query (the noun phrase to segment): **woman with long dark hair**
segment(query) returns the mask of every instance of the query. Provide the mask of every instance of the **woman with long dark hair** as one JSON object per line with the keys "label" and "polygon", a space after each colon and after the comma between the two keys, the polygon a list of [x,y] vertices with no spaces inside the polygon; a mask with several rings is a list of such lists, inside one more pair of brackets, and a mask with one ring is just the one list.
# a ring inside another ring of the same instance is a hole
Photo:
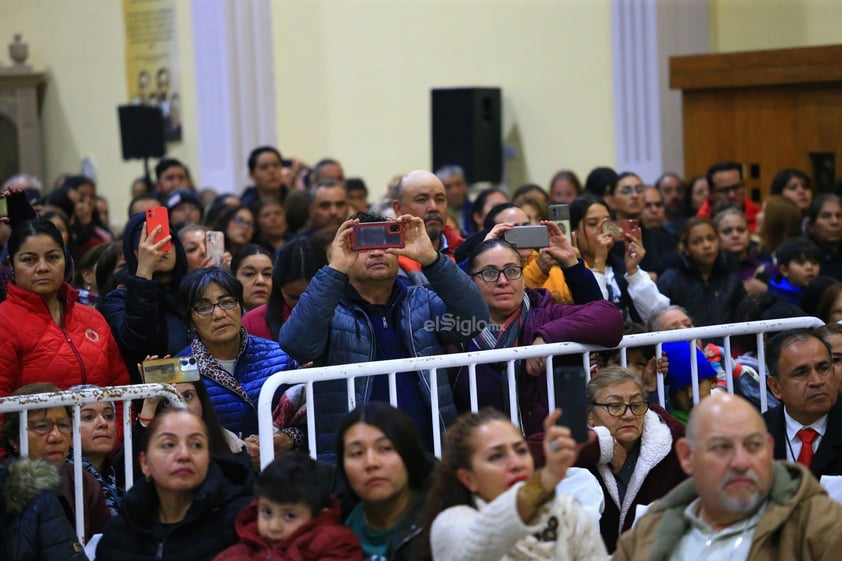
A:
{"label": "woman with long dark hair", "polygon": [[561,414],[558,409],[546,418],[543,443],[546,465],[536,471],[528,446],[521,433],[506,416],[494,409],[486,408],[477,413],[463,414],[448,430],[441,463],[437,466],[433,486],[427,495],[426,514],[430,552],[419,557],[425,561],[512,561],[522,559],[551,559],[559,561],[590,561],[607,557],[604,545],[592,517],[570,496],[556,494],[556,488],[576,459],[576,444],[567,428],[554,424]]}
{"label": "woman with long dark hair", "polygon": [[272,270],[272,287],[267,302],[247,312],[243,318],[243,325],[251,335],[276,340],[282,325],[289,317],[300,296],[307,289],[310,280],[327,261],[323,250],[314,246],[309,237],[298,237],[286,243],[278,252]]}
{"label": "woman with long dark hair", "polygon": [[365,560],[414,561],[421,545],[418,538],[421,534],[420,515],[432,471],[433,458],[425,454],[412,421],[407,415],[387,403],[372,401],[351,411],[338,426],[336,439],[337,477],[340,485],[349,490],[343,501],[347,515],[345,524],[352,529],[360,540]]}

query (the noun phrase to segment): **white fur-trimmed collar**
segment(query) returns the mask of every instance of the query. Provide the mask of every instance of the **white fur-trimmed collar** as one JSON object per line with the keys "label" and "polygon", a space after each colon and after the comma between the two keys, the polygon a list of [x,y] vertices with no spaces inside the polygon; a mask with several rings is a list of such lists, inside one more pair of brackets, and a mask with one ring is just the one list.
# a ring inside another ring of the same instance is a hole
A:
{"label": "white fur-trimmed collar", "polygon": [[622,530],[625,518],[628,514],[630,507],[650,471],[670,453],[674,444],[670,428],[660,416],[652,410],[648,410],[645,414],[641,439],[640,452],[624,498],[623,504],[620,505],[617,483],[611,470],[610,463],[613,453],[614,441],[606,427],[595,427],[598,436],[600,447],[600,458],[597,470],[604,483],[610,497],[620,511],[618,530]]}

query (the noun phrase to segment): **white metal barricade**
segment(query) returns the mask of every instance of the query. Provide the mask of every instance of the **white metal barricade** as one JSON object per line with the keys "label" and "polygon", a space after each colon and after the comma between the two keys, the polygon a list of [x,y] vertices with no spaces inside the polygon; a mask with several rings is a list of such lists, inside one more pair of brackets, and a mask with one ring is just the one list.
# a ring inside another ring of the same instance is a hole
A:
{"label": "white metal barricade", "polygon": [[158,397],[166,398],[176,408],[186,408],[185,402],[173,386],[166,384],[138,384],[136,385],[117,386],[4,397],[0,399],[0,413],[19,412],[20,416],[19,436],[21,457],[28,457],[28,412],[32,410],[41,410],[46,408],[71,406],[73,410],[72,448],[74,465],[74,487],[76,533],[81,543],[85,543],[84,528],[82,454],[80,426],[80,412],[83,404],[107,401],[123,402],[122,418],[126,491],[130,488],[134,480],[133,467],[133,447],[131,425],[131,400]]}
{"label": "white metal barricade", "polygon": [[[317,455],[313,383],[335,380],[346,380],[349,412],[356,406],[354,380],[361,376],[388,375],[390,403],[397,406],[396,374],[400,372],[428,371],[431,390],[431,418],[435,455],[441,456],[441,437],[438,396],[435,390],[439,376],[447,374],[441,370],[456,367],[468,367],[471,410],[477,411],[476,368],[477,364],[506,363],[507,369],[510,415],[513,422],[518,426],[515,361],[539,357],[545,359],[547,372],[552,373],[554,356],[580,354],[586,373],[590,373],[590,352],[611,350],[603,347],[573,343],[554,343],[549,344],[482,351],[284,371],[274,374],[263,385],[258,402],[260,463],[263,468],[273,459],[272,401],[278,386],[302,383],[306,385],[308,447],[313,458]],[[728,391],[733,393],[733,361],[730,357],[732,335],[756,335],[758,352],[761,410],[767,409],[763,334],[801,328],[815,328],[824,324],[816,317],[793,318],[719,325],[632,335],[626,336],[616,348],[620,351],[622,365],[626,365],[626,348],[656,345],[656,356],[661,356],[661,345],[667,342],[684,341],[692,347],[697,339],[724,341],[724,368],[727,373]],[[690,352],[694,404],[699,401],[697,354]],[[665,404],[663,373],[658,373],[657,382],[660,404]],[[547,376],[549,407],[554,408],[553,376]]]}

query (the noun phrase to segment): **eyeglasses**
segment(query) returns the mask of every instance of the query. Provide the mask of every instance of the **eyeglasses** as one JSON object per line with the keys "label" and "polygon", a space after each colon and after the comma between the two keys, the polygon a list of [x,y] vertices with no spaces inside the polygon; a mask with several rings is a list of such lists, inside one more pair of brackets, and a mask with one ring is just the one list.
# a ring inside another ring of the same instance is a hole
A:
{"label": "eyeglasses", "polygon": [[737,184],[729,186],[718,187],[712,190],[715,194],[726,195],[732,192],[736,193],[742,191],[746,185],[742,182]]}
{"label": "eyeglasses", "polygon": [[500,269],[489,267],[471,275],[472,277],[476,276],[480,276],[483,281],[491,283],[497,281],[501,273],[509,280],[516,280],[521,278],[523,273],[523,267],[515,266],[510,266],[503,269]]}
{"label": "eyeglasses", "polygon": [[71,418],[64,418],[53,421],[42,420],[34,422],[30,424],[27,430],[32,431],[39,435],[43,436],[48,434],[52,431],[53,427],[57,427],[60,432],[64,434],[71,434],[73,427]]}
{"label": "eyeglasses", "polygon": [[634,416],[642,416],[648,409],[648,401],[638,401],[630,403],[615,402],[613,403],[601,403],[593,402],[593,405],[605,407],[609,415],[616,417],[620,417],[624,415],[629,408]]}
{"label": "eyeglasses", "polygon": [[639,184],[633,186],[627,185],[617,188],[617,192],[622,195],[630,195],[633,191],[637,194],[642,194],[644,191],[644,185]]}
{"label": "eyeglasses", "polygon": [[234,216],[231,221],[236,224],[250,229],[254,228],[254,222],[239,216]]}
{"label": "eyeglasses", "polygon": [[238,305],[238,300],[232,297],[227,297],[214,304],[207,302],[200,303],[193,308],[193,311],[198,314],[204,316],[212,314],[217,306],[224,311],[230,311]]}

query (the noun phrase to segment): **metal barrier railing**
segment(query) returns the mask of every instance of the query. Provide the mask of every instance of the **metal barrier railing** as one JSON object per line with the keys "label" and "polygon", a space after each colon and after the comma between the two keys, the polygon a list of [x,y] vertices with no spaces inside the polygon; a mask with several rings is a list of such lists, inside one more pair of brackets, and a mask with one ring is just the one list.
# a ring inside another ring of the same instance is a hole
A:
{"label": "metal barrier railing", "polygon": [[21,457],[28,457],[28,411],[55,407],[73,407],[73,427],[72,448],[74,467],[74,480],[75,524],[77,535],[81,543],[85,543],[82,462],[82,451],[80,427],[81,420],[80,413],[82,405],[106,401],[123,402],[122,419],[126,491],[130,488],[134,480],[131,406],[131,400],[158,397],[167,398],[174,407],[186,408],[185,402],[173,386],[166,384],[140,384],[136,385],[117,386],[4,397],[0,399],[0,413],[19,412],[20,416],[19,439]]}
{"label": "metal barrier railing", "polygon": [[[510,411],[510,418],[518,426],[515,361],[532,358],[545,358],[547,373],[553,372],[553,356],[581,354],[585,372],[590,373],[590,352],[611,350],[603,347],[573,343],[555,343],[549,344],[482,351],[284,371],[274,374],[263,383],[258,402],[260,464],[263,468],[274,458],[272,415],[272,401],[278,386],[304,383],[306,392],[308,445],[312,457],[317,456],[314,402],[314,383],[335,380],[346,380],[349,412],[356,406],[354,381],[357,377],[384,375],[388,376],[389,400],[392,405],[397,405],[396,375],[403,372],[428,371],[430,388],[436,388],[440,370],[455,367],[468,367],[471,410],[477,411],[476,365],[506,362]],[[815,328],[824,324],[816,317],[800,317],[673,330],[625,336],[617,348],[620,352],[622,365],[627,366],[626,350],[630,348],[656,345],[656,356],[661,357],[661,345],[666,342],[685,341],[692,347],[697,339],[723,340],[727,389],[734,393],[733,378],[734,361],[731,357],[731,336],[756,335],[758,354],[761,409],[766,411],[766,375],[763,334],[799,328]],[[431,417],[434,451],[437,456],[441,456],[441,437],[438,396],[437,391],[431,391]],[[697,353],[691,352],[691,374],[694,404],[699,402]],[[664,373],[657,374],[657,389],[661,405],[665,404]],[[553,377],[547,375],[549,407],[554,409]]]}

